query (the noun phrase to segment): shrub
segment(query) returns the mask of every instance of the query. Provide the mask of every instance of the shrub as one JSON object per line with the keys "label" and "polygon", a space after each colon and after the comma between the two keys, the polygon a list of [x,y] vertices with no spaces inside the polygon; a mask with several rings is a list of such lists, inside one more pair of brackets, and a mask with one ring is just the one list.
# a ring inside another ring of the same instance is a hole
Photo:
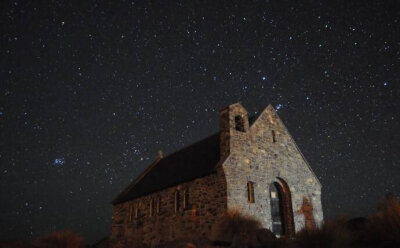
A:
{"label": "shrub", "polygon": [[28,243],[24,241],[0,241],[0,248],[31,248],[32,246]]}
{"label": "shrub", "polygon": [[295,247],[302,248],[318,248],[322,247],[327,248],[331,247],[332,248],[341,248],[350,247],[350,234],[346,226],[346,218],[340,218],[333,221],[327,221],[320,227],[313,229],[305,229],[299,232],[295,236]]}
{"label": "shrub", "polygon": [[231,243],[232,241],[249,243],[251,239],[255,234],[257,230],[261,228],[261,223],[257,220],[252,217],[243,215],[237,210],[231,210],[220,216],[212,228],[211,239],[217,241]]}
{"label": "shrub", "polygon": [[368,247],[400,247],[400,203],[398,199],[393,196],[388,196],[384,201],[379,204],[378,208],[378,212],[370,218],[369,226],[367,225],[365,236],[363,238],[363,245]]}
{"label": "shrub", "polygon": [[72,231],[68,230],[67,231],[59,232],[54,232],[36,240],[32,243],[35,248],[79,248],[83,247],[83,238],[79,235]]}

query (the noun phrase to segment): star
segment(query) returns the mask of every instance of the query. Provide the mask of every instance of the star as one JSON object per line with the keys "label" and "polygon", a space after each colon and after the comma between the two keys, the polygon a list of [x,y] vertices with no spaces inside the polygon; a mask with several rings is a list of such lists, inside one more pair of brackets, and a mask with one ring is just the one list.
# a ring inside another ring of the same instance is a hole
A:
{"label": "star", "polygon": [[[158,149],[164,150],[166,156],[220,131],[220,111],[230,105],[239,102],[251,113],[260,113],[269,103],[274,106],[322,183],[324,215],[328,218],[341,214],[352,216],[365,216],[374,211],[374,203],[388,190],[400,192],[400,170],[396,164],[399,147],[398,108],[400,99],[397,93],[399,55],[397,51],[399,18],[388,1],[338,1],[329,5],[311,1],[292,1],[289,10],[279,1],[241,1],[224,9],[223,15],[216,1],[207,0],[193,11],[193,6],[184,1],[170,2],[165,1],[149,2],[121,1],[115,5],[93,4],[91,11],[83,14],[81,5],[69,4],[61,7],[57,1],[32,1],[29,5],[17,0],[5,5],[0,81],[0,126],[1,132],[0,159],[4,165],[0,172],[4,189],[0,195],[0,211],[6,215],[0,226],[2,237],[29,238],[31,226],[34,235],[68,227],[81,230],[89,244],[110,230],[110,200],[154,161]],[[358,189],[346,191],[346,197],[340,197],[344,188]],[[96,215],[90,215],[80,209],[90,209]],[[66,220],[53,226],[54,219]],[[30,222],[32,216],[41,221]],[[365,202],[354,201],[362,196]],[[370,192],[360,196],[366,189]],[[59,11],[64,6],[68,11]]]}
{"label": "star", "polygon": [[65,159],[63,158],[58,158],[54,159],[53,165],[56,166],[61,166],[65,164]]}

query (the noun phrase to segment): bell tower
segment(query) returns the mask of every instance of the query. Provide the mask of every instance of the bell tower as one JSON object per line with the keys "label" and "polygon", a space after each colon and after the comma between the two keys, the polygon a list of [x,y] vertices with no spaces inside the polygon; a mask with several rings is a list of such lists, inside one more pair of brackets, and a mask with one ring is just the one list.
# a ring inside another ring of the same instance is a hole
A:
{"label": "bell tower", "polygon": [[248,114],[246,110],[240,103],[236,103],[227,107],[220,112],[220,143],[221,159],[227,158],[232,151],[234,147],[237,147],[241,143],[246,140],[248,136],[249,126]]}

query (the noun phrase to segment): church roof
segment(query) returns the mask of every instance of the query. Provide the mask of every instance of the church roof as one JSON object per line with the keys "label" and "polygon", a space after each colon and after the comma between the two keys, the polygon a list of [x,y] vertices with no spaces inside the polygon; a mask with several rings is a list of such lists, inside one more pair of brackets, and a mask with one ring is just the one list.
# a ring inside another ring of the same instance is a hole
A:
{"label": "church roof", "polygon": [[169,187],[201,177],[208,175],[214,172],[215,167],[220,158],[219,133],[218,133],[211,136],[169,155],[164,158],[159,158],[154,162],[133,182],[113,201],[113,204],[120,203],[161,190],[165,188]]}

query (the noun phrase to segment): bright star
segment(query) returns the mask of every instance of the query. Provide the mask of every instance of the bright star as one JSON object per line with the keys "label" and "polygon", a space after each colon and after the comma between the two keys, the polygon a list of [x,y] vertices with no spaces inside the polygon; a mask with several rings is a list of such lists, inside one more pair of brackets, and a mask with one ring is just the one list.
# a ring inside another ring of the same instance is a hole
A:
{"label": "bright star", "polygon": [[53,163],[54,166],[60,166],[65,164],[65,159],[63,158],[56,158]]}
{"label": "bright star", "polygon": [[284,107],[284,105],[282,104],[278,104],[276,107],[276,111],[278,111]]}

